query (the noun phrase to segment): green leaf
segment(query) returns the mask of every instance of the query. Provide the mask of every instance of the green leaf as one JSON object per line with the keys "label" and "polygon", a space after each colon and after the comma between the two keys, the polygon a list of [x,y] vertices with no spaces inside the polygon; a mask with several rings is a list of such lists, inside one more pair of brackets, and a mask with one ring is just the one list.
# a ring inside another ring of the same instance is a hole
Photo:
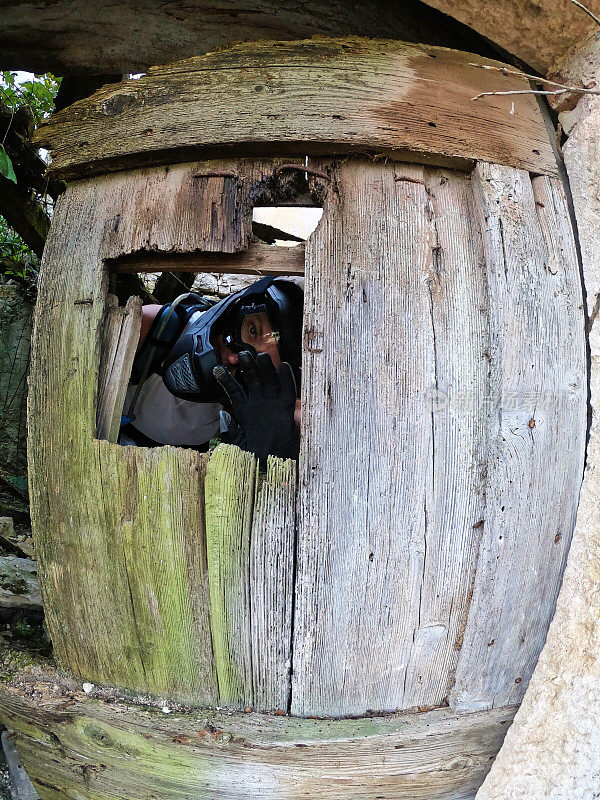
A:
{"label": "green leaf", "polygon": [[0,174],[9,180],[13,181],[16,185],[17,180],[11,160],[3,145],[0,145]]}

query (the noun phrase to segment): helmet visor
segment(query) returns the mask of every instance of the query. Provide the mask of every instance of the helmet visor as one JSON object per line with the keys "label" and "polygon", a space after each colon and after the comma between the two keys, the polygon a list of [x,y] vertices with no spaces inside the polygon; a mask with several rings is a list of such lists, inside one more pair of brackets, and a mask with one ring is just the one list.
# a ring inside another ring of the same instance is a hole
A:
{"label": "helmet visor", "polygon": [[232,351],[238,353],[244,350],[259,352],[270,352],[279,342],[279,332],[274,329],[265,304],[254,304],[240,307],[230,320],[223,333],[224,344]]}

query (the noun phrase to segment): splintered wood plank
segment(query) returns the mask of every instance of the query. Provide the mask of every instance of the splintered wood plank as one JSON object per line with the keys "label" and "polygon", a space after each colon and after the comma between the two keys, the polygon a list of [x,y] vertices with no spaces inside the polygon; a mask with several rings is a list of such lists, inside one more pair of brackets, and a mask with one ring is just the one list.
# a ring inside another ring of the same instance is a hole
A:
{"label": "splintered wood plank", "polygon": [[427,479],[424,502],[425,528],[425,548],[419,592],[419,612],[406,672],[403,707],[441,705],[446,698],[458,655],[456,644],[467,616],[482,530],[480,521],[483,517],[487,425],[485,415],[488,369],[487,296],[480,230],[474,221],[472,192],[469,177],[450,172],[425,170],[425,180],[429,203],[431,262],[427,278],[433,335],[433,387],[431,409],[431,472]]}
{"label": "splintered wood plank", "polygon": [[527,172],[490,164],[479,164],[473,174],[477,214],[483,234],[489,292],[491,381],[489,411],[490,438],[487,470],[485,520],[472,602],[450,702],[460,712],[520,702],[543,645],[556,600],[575,519],[583,463],[586,420],[585,353],[581,288],[574,242],[563,188],[557,180],[536,179],[534,192]]}
{"label": "splintered wood plank", "polygon": [[348,161],[335,169],[320,226],[306,243],[305,347],[302,385],[303,431],[300,464],[296,606],[293,654],[292,713],[302,715],[362,715],[369,709],[388,710],[403,708],[407,669],[419,613],[419,592],[426,554],[426,485],[431,481],[432,431],[429,393],[435,368],[430,294],[427,283],[431,275],[430,221],[422,168]]}
{"label": "splintered wood plank", "polygon": [[208,464],[206,479],[206,531],[210,597],[210,614],[213,648],[219,695],[219,703],[234,708],[243,708],[252,702],[252,662],[250,636],[250,587],[249,560],[257,462],[255,456],[231,445],[219,445],[213,453]]}
{"label": "splintered wood plank", "polygon": [[[176,696],[194,704],[218,701],[212,654],[204,525],[203,457],[193,450],[125,448],[95,439],[98,389],[108,277],[102,261],[108,251],[116,257],[139,247],[219,251],[224,242],[243,241],[239,231],[224,235],[224,216],[212,213],[216,194],[198,193],[194,210],[174,217],[167,212],[189,202],[193,175],[213,170],[241,174],[239,182],[245,193],[267,172],[272,176],[273,162],[230,162],[184,165],[168,183],[162,169],[110,176],[70,186],[57,204],[42,266],[33,344],[29,406],[29,464],[33,525],[45,611],[58,664],[86,680]],[[243,209],[230,220],[233,227],[252,224],[248,195]],[[202,214],[213,222],[202,225],[195,224]]]}
{"label": "splintered wood plank", "polygon": [[166,160],[184,160],[186,152],[203,147],[213,151],[234,145],[255,151],[308,153],[389,152],[415,160],[472,165],[474,158],[510,164],[538,172],[556,174],[556,162],[536,99],[527,94],[493,95],[475,103],[472,98],[481,93],[530,89],[526,80],[473,67],[471,63],[500,66],[499,62],[449,49],[395,41],[360,38],[320,39],[242,44],[186,60],[170,66],[153,68],[144,77],[107,86],[56,114],[36,132],[36,143],[52,151],[51,174],[68,178]]}
{"label": "splintered wood plank", "polygon": [[253,517],[250,551],[251,628],[250,635],[252,651],[253,709],[265,711],[287,711],[290,693],[292,614],[296,492],[296,461],[279,459],[269,456],[267,473],[260,485]]}
{"label": "splintered wood plank", "polygon": [[102,258],[112,259],[126,254],[153,251],[185,253],[196,250],[234,253],[247,248],[251,235],[251,209],[243,196],[244,182],[232,169],[232,161],[216,161],[204,165],[196,163],[136,170],[123,175],[120,182],[120,196],[113,216],[107,219],[102,251]]}
{"label": "splintered wood plank", "polygon": [[141,298],[131,297],[124,308],[119,308],[117,298],[113,295],[108,295],[101,345],[101,355],[97,407],[97,438],[104,439],[114,443],[117,441],[125,396],[141,329]]}
{"label": "splintered wood plank", "polygon": [[166,270],[173,272],[189,271],[238,274],[281,275],[304,275],[304,243],[290,247],[271,245],[261,242],[251,242],[247,250],[237,253],[227,253],[207,252],[176,255],[146,252],[119,259],[110,263],[111,269],[116,272],[158,272]]}
{"label": "splintered wood plank", "polygon": [[[193,797],[202,800],[340,800],[341,796],[371,800],[471,800],[487,774],[513,718],[515,707],[457,716],[448,709],[343,720],[317,720],[251,713],[180,711],[166,716],[157,708],[134,706],[116,698],[108,702],[73,692],[72,682],[65,693],[60,676],[37,669],[33,680],[31,674],[21,672],[12,681],[0,683],[0,718],[14,733],[21,759],[44,800],[93,798],[97,800],[180,800]],[[45,702],[34,700],[41,688]]]}

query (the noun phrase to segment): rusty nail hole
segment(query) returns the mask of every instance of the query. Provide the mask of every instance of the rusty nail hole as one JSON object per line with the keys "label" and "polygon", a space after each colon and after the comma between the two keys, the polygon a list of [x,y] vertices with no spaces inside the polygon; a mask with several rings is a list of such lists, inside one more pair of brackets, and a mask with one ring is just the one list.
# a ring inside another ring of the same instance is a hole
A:
{"label": "rusty nail hole", "polygon": [[515,684],[520,684],[522,682],[522,678],[520,677],[519,677],[515,679]]}
{"label": "rusty nail hole", "polygon": [[153,133],[153,129],[152,128],[148,128],[143,132],[147,135],[149,135]]}
{"label": "rusty nail hole", "polygon": [[559,533],[557,533],[554,538],[554,542],[555,544],[559,542],[561,539],[561,534]]}
{"label": "rusty nail hole", "polygon": [[534,418],[531,418],[528,423],[529,428],[532,429],[534,428],[536,423]]}
{"label": "rusty nail hole", "polygon": [[472,526],[474,529],[478,529],[482,527],[484,524],[484,520],[482,519],[480,520]]}
{"label": "rusty nail hole", "polygon": [[494,645],[495,641],[493,638],[488,644],[487,646],[490,647]]}

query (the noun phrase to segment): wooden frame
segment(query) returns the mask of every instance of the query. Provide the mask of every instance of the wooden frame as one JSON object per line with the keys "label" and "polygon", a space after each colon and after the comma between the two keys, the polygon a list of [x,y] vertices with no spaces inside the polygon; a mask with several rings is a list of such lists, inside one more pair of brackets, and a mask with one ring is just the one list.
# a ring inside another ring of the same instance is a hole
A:
{"label": "wooden frame", "polygon": [[[499,65],[481,57],[451,50],[392,41],[354,38],[334,40],[319,39],[296,42],[269,42],[240,45],[163,67],[152,68],[144,78],[112,85],[54,115],[36,134],[36,142],[52,151],[51,175],[69,178],[165,161],[192,160],[203,147],[204,156],[230,154],[232,146],[248,153],[301,154],[363,152],[385,157],[468,168],[477,160],[500,163],[540,173],[557,174],[555,158],[537,102],[531,95],[491,96],[475,102],[474,97],[483,92],[529,89],[527,81],[470,65]],[[185,120],[185,124],[173,124],[173,120]]]}
{"label": "wooden frame", "polygon": [[[152,800],[158,791],[162,800],[179,800],[188,796],[204,800],[298,800],[339,800],[340,796],[359,796],[364,800],[417,800],[471,798],[484,778],[515,714],[513,707],[459,717],[447,709],[353,720],[306,720],[249,713],[198,712],[166,705],[169,715],[143,698],[137,706],[105,690],[92,690],[92,696],[86,696],[77,685],[67,683],[42,665],[31,674],[21,669],[10,686],[0,684],[0,698],[3,722],[15,733],[21,758],[43,799],[57,797],[72,799],[91,796],[96,800]],[[44,697],[41,704],[30,697]]]}

